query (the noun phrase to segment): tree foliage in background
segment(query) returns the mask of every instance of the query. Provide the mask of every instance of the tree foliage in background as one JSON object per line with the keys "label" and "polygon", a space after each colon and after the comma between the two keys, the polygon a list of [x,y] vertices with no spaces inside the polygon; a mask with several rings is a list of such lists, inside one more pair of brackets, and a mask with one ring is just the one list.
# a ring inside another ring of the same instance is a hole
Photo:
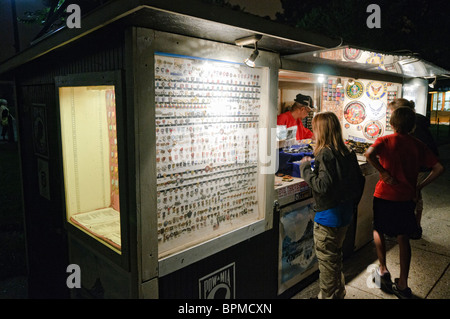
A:
{"label": "tree foliage in background", "polygon": [[[406,52],[415,53],[426,60],[445,68],[450,69],[450,64],[448,60],[450,56],[449,34],[450,30],[449,6],[450,2],[445,0],[332,0],[281,0],[284,12],[277,14],[277,21],[296,27],[337,38],[342,37],[345,44],[351,44],[375,50],[390,52]],[[381,11],[381,28],[368,29],[366,22],[371,12],[365,12],[370,4],[379,4]]]}
{"label": "tree foliage in background", "polygon": [[[255,15],[249,12],[248,12],[244,4],[242,3],[240,4],[244,5],[242,7],[238,4],[232,4],[227,0],[201,0],[202,2],[218,6],[225,7],[229,8],[235,11],[239,11],[244,13],[253,15]],[[267,15],[262,18],[264,18],[270,20],[272,20],[269,15]],[[277,1],[275,0],[269,0],[272,1]]]}

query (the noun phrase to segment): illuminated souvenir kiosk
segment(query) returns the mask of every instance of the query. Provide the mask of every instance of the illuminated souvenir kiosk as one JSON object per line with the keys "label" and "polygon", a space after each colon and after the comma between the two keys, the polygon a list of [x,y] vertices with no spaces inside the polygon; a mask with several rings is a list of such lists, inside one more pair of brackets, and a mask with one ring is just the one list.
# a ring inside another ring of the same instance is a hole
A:
{"label": "illuminated souvenir kiosk", "polygon": [[[374,138],[386,124],[386,112],[371,97],[381,94],[385,106],[388,98],[402,95],[404,73],[373,70],[365,64],[330,59],[329,49],[339,45],[339,41],[305,33],[250,15],[198,2],[194,8],[183,1],[136,1],[111,1],[82,19],[82,29],[64,29],[46,37],[27,50],[1,65],[0,73],[15,78],[18,95],[21,153],[31,296],[40,296],[44,291],[50,297],[103,298],[285,298],[296,292],[304,280],[315,274],[312,250],[305,244],[301,254],[290,253],[289,262],[300,262],[306,270],[283,280],[283,258],[287,258],[281,241],[286,237],[287,215],[294,211],[309,214],[312,206],[310,189],[300,179],[290,184],[275,184],[277,142],[276,137],[276,118],[281,105],[305,78],[317,106],[323,110],[333,110],[340,114],[348,136]],[[360,210],[350,235],[349,250],[361,247],[368,241],[370,205]],[[81,266],[81,288],[68,289],[66,268],[71,263]],[[356,98],[362,87],[371,89],[371,96]],[[349,93],[336,96],[338,80]],[[243,61],[258,54],[254,68]],[[314,79],[321,73],[327,75],[326,82],[316,83]],[[319,71],[317,66],[328,65],[328,72]],[[248,39],[245,45],[237,45],[239,39]],[[365,192],[366,199],[371,197],[370,187]],[[307,231],[308,223],[297,226]],[[41,191],[44,181],[48,192]]]}

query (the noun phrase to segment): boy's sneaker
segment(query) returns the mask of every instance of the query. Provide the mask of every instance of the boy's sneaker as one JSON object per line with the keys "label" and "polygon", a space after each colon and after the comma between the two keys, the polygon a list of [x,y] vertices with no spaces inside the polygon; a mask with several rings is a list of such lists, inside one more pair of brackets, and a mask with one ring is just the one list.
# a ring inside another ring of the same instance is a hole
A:
{"label": "boy's sneaker", "polygon": [[404,289],[403,290],[398,287],[398,282],[399,278],[396,278],[395,281],[396,282],[392,284],[392,290],[395,295],[400,299],[411,299],[412,297],[412,292],[410,288],[408,287]]}
{"label": "boy's sneaker", "polygon": [[422,227],[418,227],[418,228],[414,233],[410,235],[410,239],[417,240],[421,239],[422,235],[423,232]]}
{"label": "boy's sneaker", "polygon": [[392,282],[390,273],[388,272],[382,275],[379,272],[379,268],[378,268],[373,271],[373,281],[377,286],[379,288],[383,291],[387,293],[392,294],[393,293],[392,288],[393,283]]}

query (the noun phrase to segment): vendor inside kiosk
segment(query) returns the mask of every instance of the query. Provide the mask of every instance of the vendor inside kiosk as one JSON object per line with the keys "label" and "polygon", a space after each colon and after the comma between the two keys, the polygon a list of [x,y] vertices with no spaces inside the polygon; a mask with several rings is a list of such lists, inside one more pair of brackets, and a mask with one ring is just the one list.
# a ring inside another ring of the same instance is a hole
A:
{"label": "vendor inside kiosk", "polygon": [[313,137],[313,132],[309,129],[304,127],[303,120],[308,117],[309,113],[315,111],[313,107],[312,101],[311,97],[299,93],[294,100],[294,104],[285,112],[277,116],[277,126],[284,128],[283,126],[286,126],[286,129],[292,130],[292,129],[296,130],[296,140],[301,140]]}

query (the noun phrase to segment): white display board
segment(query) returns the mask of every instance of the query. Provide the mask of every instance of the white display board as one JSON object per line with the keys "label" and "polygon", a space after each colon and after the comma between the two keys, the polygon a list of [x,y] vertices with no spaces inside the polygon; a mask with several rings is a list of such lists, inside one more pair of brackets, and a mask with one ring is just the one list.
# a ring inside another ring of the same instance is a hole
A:
{"label": "white display board", "polygon": [[261,94],[263,71],[258,68],[249,68],[242,64],[161,53],[156,53],[155,58],[155,97],[157,212],[158,220],[158,246],[159,256],[163,257],[247,225],[264,217],[258,206],[258,128],[260,124]]}

